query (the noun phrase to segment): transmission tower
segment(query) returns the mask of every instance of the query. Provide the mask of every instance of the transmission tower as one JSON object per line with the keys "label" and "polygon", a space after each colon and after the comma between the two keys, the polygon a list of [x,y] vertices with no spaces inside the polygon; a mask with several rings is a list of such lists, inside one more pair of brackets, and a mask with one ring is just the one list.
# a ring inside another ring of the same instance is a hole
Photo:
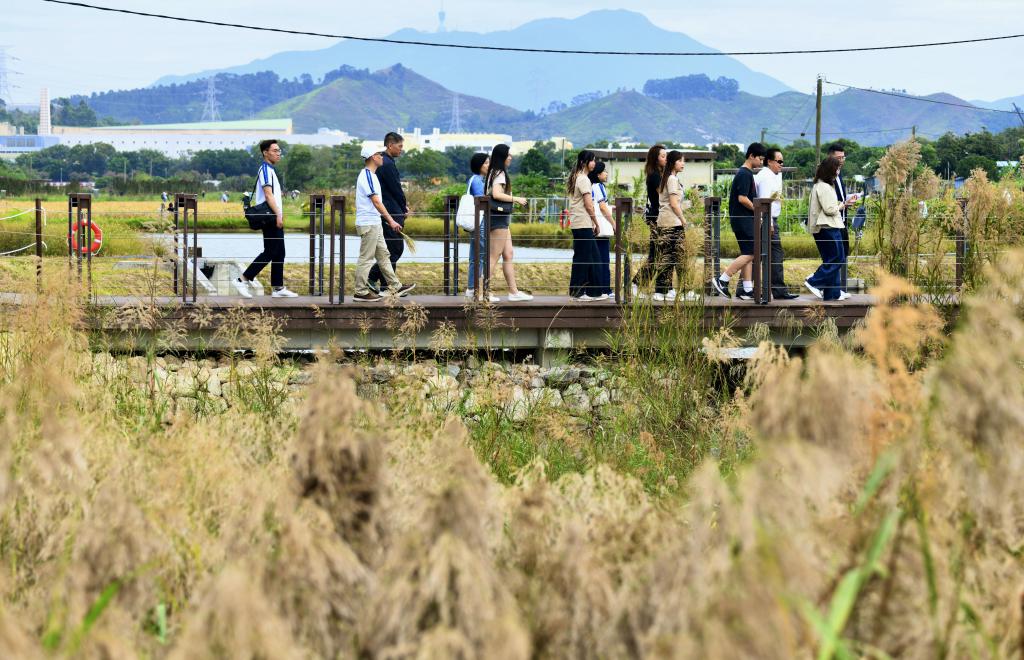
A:
{"label": "transmission tower", "polygon": [[18,60],[18,58],[8,55],[7,50],[9,46],[0,45],[0,101],[4,102],[9,106],[13,103],[13,99],[11,89],[18,86],[14,85],[10,82],[10,76],[14,74],[20,74],[20,72],[14,71],[9,68],[8,60]]}
{"label": "transmission tower", "polygon": [[460,95],[456,93],[453,97],[452,109],[450,123],[448,133],[463,133],[463,128],[461,122]]}
{"label": "transmission tower", "polygon": [[218,91],[215,84],[215,77],[209,77],[205,94],[205,102],[201,122],[217,122],[221,121],[219,110],[219,103],[217,100]]}

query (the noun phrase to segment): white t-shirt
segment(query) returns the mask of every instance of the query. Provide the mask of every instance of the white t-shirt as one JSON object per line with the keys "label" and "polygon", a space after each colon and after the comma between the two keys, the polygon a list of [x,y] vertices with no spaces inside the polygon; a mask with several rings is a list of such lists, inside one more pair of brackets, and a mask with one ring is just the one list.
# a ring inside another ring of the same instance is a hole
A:
{"label": "white t-shirt", "polygon": [[[755,175],[754,179],[758,198],[770,198],[776,191],[781,197],[782,189],[782,173],[776,174],[769,169],[766,165]],[[781,214],[781,201],[777,200],[772,202],[771,207],[771,214],[773,218],[778,218]]]}
{"label": "white t-shirt", "polygon": [[614,236],[614,228],[601,211],[600,206],[601,202],[608,203],[607,191],[603,183],[597,182],[592,185],[592,195],[598,222],[599,231],[597,236],[601,238],[609,238]]}
{"label": "white t-shirt", "polygon": [[372,202],[372,197],[376,196],[380,200],[381,190],[379,180],[375,173],[366,168],[360,172],[357,178],[356,191],[356,226],[372,226],[381,224],[381,215]]}
{"label": "white t-shirt", "polygon": [[277,204],[277,208],[283,212],[282,197],[282,189],[274,167],[265,162],[260,167],[257,176],[257,181],[255,193],[252,204],[258,205],[266,201],[264,186],[272,186],[273,196]]}

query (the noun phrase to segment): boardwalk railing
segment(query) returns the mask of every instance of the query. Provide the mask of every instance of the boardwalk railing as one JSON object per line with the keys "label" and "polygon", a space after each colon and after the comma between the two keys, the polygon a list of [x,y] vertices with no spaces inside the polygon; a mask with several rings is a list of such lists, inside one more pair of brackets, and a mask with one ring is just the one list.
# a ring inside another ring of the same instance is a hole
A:
{"label": "boardwalk railing", "polygon": [[[442,214],[443,235],[426,238],[444,241],[439,256],[428,257],[442,262],[443,276],[440,291],[447,296],[458,295],[465,286],[464,276],[469,271],[478,283],[474,292],[476,300],[486,300],[492,289],[491,241],[489,199],[486,195],[473,198],[476,232],[465,232],[454,223],[460,197],[448,196]],[[328,297],[329,304],[343,304],[350,289],[345,282],[347,200],[345,196],[316,194],[309,197],[308,248],[308,294]],[[203,255],[199,240],[198,211],[200,199],[194,194],[175,194],[170,208],[173,230],[167,237],[173,248],[173,257],[167,265],[172,274],[173,295],[186,304],[196,303]],[[94,241],[97,237],[92,195],[85,193],[72,193],[67,196],[67,267],[69,274],[86,282],[91,296],[93,284]],[[612,200],[616,226],[612,274],[612,292],[617,303],[630,302],[635,255],[627,242],[634,201],[626,196]],[[755,299],[759,304],[769,304],[773,299],[771,199],[757,199],[755,203],[754,225],[755,245],[753,262]],[[722,200],[716,197],[704,198],[704,235],[703,262],[705,283],[721,272]],[[960,200],[961,221],[951,237],[955,245],[955,279],[950,277],[949,288],[960,292],[971,271],[972,248],[966,200]],[[2,233],[30,235],[26,249],[30,255],[34,239],[37,277],[41,285],[43,257],[46,252],[43,201],[35,199],[35,227],[19,232],[12,229]],[[465,264],[467,244],[480,234],[482,259]],[[255,241],[259,237],[239,235],[231,238],[219,237],[219,241]],[[567,256],[538,258],[566,263]],[[149,257],[145,255],[124,255],[126,259]],[[552,237],[546,240],[565,241],[564,236]],[[118,239],[106,236],[105,244]],[[706,286],[705,295],[715,295]]]}

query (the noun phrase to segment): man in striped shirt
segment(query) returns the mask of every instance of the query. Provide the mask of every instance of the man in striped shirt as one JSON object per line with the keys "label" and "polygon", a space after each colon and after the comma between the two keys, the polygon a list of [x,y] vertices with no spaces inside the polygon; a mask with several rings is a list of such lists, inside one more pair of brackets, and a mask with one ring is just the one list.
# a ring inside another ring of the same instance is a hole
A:
{"label": "man in striped shirt", "polygon": [[371,268],[376,264],[388,287],[389,292],[397,296],[406,296],[416,284],[403,285],[397,278],[391,265],[390,254],[384,237],[382,219],[396,233],[401,232],[401,225],[395,221],[381,201],[381,187],[375,171],[383,164],[382,154],[365,146],[361,153],[366,166],[358,176],[356,186],[356,232],[360,239],[360,249],[356,269],[354,302],[373,302],[381,300],[381,296],[370,288],[368,278]]}

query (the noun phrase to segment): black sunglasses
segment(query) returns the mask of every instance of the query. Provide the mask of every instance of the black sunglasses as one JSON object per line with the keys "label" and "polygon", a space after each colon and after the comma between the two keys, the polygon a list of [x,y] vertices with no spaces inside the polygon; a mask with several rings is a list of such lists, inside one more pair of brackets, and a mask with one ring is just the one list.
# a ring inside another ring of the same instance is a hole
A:
{"label": "black sunglasses", "polygon": [[775,162],[781,165],[784,163],[784,160],[773,160],[773,162]]}

